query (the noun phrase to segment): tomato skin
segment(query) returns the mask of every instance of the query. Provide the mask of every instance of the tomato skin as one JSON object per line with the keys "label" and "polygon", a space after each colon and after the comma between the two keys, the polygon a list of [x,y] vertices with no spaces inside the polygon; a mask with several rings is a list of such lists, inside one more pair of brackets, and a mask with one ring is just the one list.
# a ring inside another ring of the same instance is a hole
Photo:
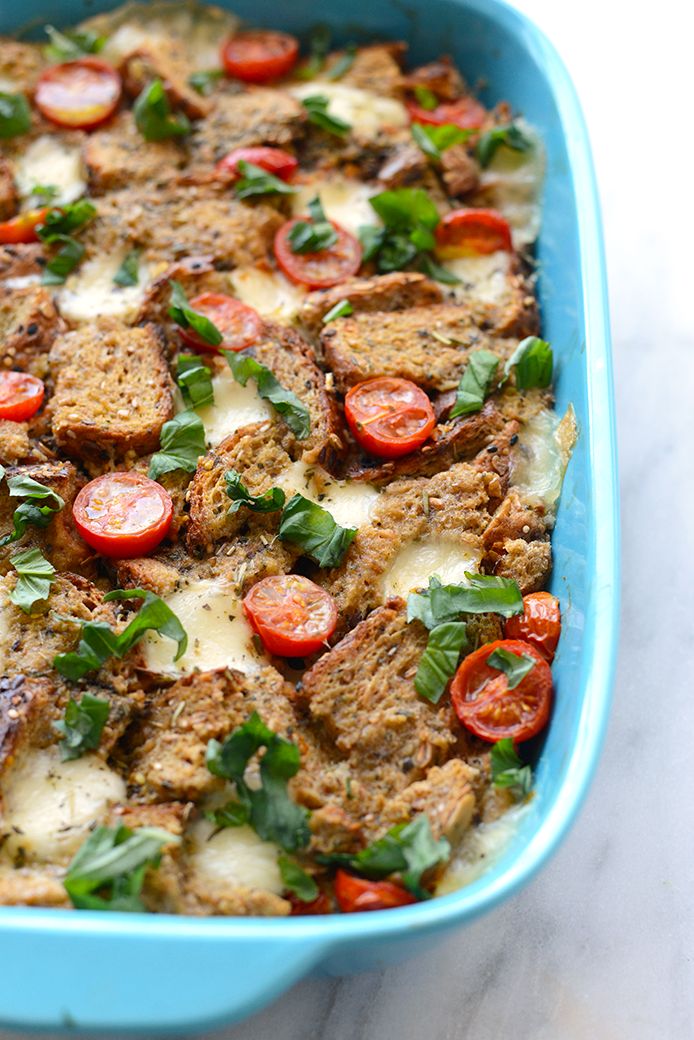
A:
{"label": "tomato skin", "polygon": [[238,163],[244,161],[257,166],[284,181],[289,181],[298,168],[298,161],[293,155],[279,148],[263,146],[234,149],[216,164],[215,168],[219,173],[228,174],[238,179],[241,175],[238,169]]}
{"label": "tomato skin", "polygon": [[454,259],[467,256],[486,255],[500,250],[513,251],[513,247],[510,226],[503,216],[493,209],[456,209],[444,216],[435,231],[437,256],[442,259]]}
{"label": "tomato skin", "polygon": [[506,638],[527,641],[540,652],[550,664],[553,660],[561,632],[561,613],[558,599],[545,590],[523,596],[524,610],[523,615],[516,615],[507,619],[505,625]]}
{"label": "tomato skin", "polygon": [[[507,639],[485,644],[462,661],[451,683],[451,699],[460,723],[481,739],[493,743],[503,738],[510,738],[517,743],[529,740],[545,727],[549,719],[553,696],[553,685],[550,667],[540,652],[528,642]],[[525,654],[535,659],[535,666],[514,689],[509,690],[506,675],[486,663],[489,656],[500,647],[519,656]]]}
{"label": "tomato skin", "polygon": [[292,893],[287,897],[291,905],[291,916],[320,915],[330,914],[332,909],[329,897],[325,892],[320,892],[318,896],[312,901],[307,903],[300,900]]}
{"label": "tomato skin", "polygon": [[397,458],[417,450],[429,437],[436,424],[436,417],[432,404],[424,391],[410,380],[393,377],[377,377],[357,384],[348,391],[345,400],[345,417],[353,435],[363,449],[373,455],[383,458]]}
{"label": "tomato skin", "polygon": [[290,574],[269,576],[256,583],[243,600],[243,610],[251,626],[260,637],[268,653],[284,657],[300,657],[307,656],[321,649],[337,626],[337,608],[331,595],[315,583],[300,575]]}
{"label": "tomato skin", "polygon": [[389,909],[416,903],[416,898],[401,885],[390,881],[373,881],[358,877],[338,868],[335,876],[334,889],[339,908],[344,913]]}
{"label": "tomato skin", "polygon": [[17,422],[25,421],[33,416],[40,408],[44,398],[45,388],[42,380],[30,374],[6,370],[1,370],[0,375],[0,418]]}
{"label": "tomato skin", "polygon": [[179,332],[184,341],[201,351],[215,353],[222,349],[240,351],[256,342],[262,334],[263,322],[259,314],[252,308],[233,297],[218,293],[204,293],[190,300],[190,306],[210,319],[217,327],[224,337],[221,344],[214,346],[203,339],[193,330],[188,328],[179,328]]}
{"label": "tomato skin", "polygon": [[333,246],[311,253],[297,254],[292,251],[289,239],[289,235],[293,228],[303,218],[294,218],[286,222],[277,232],[274,241],[274,251],[277,262],[285,275],[293,282],[313,289],[328,288],[341,283],[356,273],[361,265],[362,249],[358,239],[334,222],[330,221],[338,236],[338,240]]}
{"label": "tomato skin", "polygon": [[39,237],[36,232],[36,227],[43,223],[51,207],[45,207],[40,209],[30,210],[22,213],[5,222],[0,223],[0,244],[27,244],[39,241]]}
{"label": "tomato skin", "polygon": [[90,482],[80,490],[73,504],[73,517],[79,533],[85,542],[104,556],[115,558],[130,558],[146,554],[155,548],[165,536],[171,524],[173,509],[171,497],[160,484],[139,473],[129,471],[106,473]]}
{"label": "tomato skin", "polygon": [[451,124],[463,129],[479,129],[484,123],[487,117],[487,113],[484,107],[472,97],[464,97],[451,102],[443,102],[431,110],[427,110],[413,100],[407,100],[406,105],[412,122],[421,123],[427,125],[440,125]]}
{"label": "tomato skin", "polygon": [[221,61],[228,75],[246,82],[260,84],[276,79],[289,73],[296,63],[299,53],[299,42],[295,37],[281,32],[265,30],[258,30],[239,33],[225,41],[221,50]]}
{"label": "tomato skin", "polygon": [[45,118],[59,126],[74,129],[91,130],[106,122],[116,110],[122,93],[122,81],[118,72],[105,62],[91,56],[49,67],[40,76],[35,89],[34,102]]}

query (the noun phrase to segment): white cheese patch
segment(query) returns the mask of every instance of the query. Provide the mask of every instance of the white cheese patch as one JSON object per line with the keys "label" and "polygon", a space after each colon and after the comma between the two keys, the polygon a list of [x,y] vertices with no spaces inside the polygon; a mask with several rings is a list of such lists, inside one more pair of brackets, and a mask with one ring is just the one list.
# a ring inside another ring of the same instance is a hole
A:
{"label": "white cheese patch", "polygon": [[409,117],[405,106],[398,100],[345,84],[315,79],[310,82],[290,87],[288,91],[300,100],[315,95],[320,95],[328,98],[328,113],[347,122],[354,131],[366,135],[373,135],[386,128],[399,128],[409,125]]}
{"label": "white cheese patch", "polygon": [[165,597],[165,601],[179,619],[188,636],[188,646],[186,652],[177,662],[173,661],[176,646],[171,640],[150,632],[143,641],[147,669],[154,672],[173,675],[188,674],[196,670],[204,671],[227,667],[248,674],[256,674],[262,663],[251,642],[253,633],[243,614],[242,606],[233,589],[222,581],[204,579],[190,584]]}
{"label": "white cheese patch", "polygon": [[526,152],[516,151],[503,145],[498,148],[488,168],[481,173],[480,188],[487,204],[500,211],[511,225],[514,247],[519,249],[529,246],[535,241],[539,232],[541,219],[540,198],[545,166],[545,154],[541,140],[536,131],[522,120],[516,120],[521,132],[533,142],[533,148]]}
{"label": "white cheese patch", "polygon": [[1,851],[13,859],[20,855],[30,861],[56,862],[67,861],[82,843],[93,825],[103,819],[108,806],[126,799],[126,785],[123,779],[113,771],[98,756],[87,754],[76,760],[62,762],[56,746],[47,749],[28,752],[8,772],[3,781],[0,833],[8,834]]}
{"label": "white cheese patch", "polygon": [[473,546],[442,536],[431,536],[424,539],[406,544],[398,553],[386,572],[383,579],[384,598],[399,596],[405,598],[413,590],[427,587],[431,575],[437,575],[444,584],[465,583],[465,571],[477,572],[482,553]]}
{"label": "white cheese patch", "polygon": [[306,293],[306,289],[289,281],[282,273],[269,271],[254,267],[239,267],[229,274],[229,280],[234,293],[241,301],[252,307],[264,317],[282,321],[289,321],[295,316],[302,304]]}
{"label": "white cheese patch", "polygon": [[510,273],[511,267],[511,254],[504,249],[488,255],[465,257],[443,262],[443,266],[460,280],[460,285],[444,287],[448,295],[459,301],[471,300],[502,306],[511,299]]}
{"label": "white cheese patch", "polygon": [[18,85],[16,81],[4,75],[0,75],[0,92],[5,93],[16,93],[18,90]]}
{"label": "white cheese patch", "polygon": [[564,476],[576,439],[576,423],[573,409],[570,405],[561,421],[553,410],[544,409],[521,428],[518,441],[512,452],[510,476],[511,483],[529,502],[542,502],[550,511],[555,509],[560,496]]}
{"label": "white cheese patch", "polygon": [[38,275],[30,275],[20,276],[3,280],[2,283],[3,288],[10,290],[23,289],[31,286],[40,284],[42,276]]}
{"label": "white cheese patch", "polygon": [[124,250],[114,253],[99,255],[82,263],[68,278],[64,285],[58,292],[58,301],[61,314],[73,323],[87,322],[102,316],[114,317],[126,322],[134,319],[143,301],[149,277],[146,265],[140,260],[138,275],[138,285],[123,287],[114,284],[113,279],[128,252]]}
{"label": "white cheese patch", "polygon": [[213,447],[242,427],[271,418],[274,413],[272,406],[258,395],[255,380],[249,379],[245,387],[236,381],[228,367],[214,376],[212,383],[215,403],[198,408],[197,412],[204,425],[208,444]]}
{"label": "white cheese patch", "polygon": [[341,481],[335,479],[320,467],[315,465],[309,466],[302,462],[296,462],[272,482],[276,485],[282,487],[288,498],[295,493],[300,493],[305,497],[330,512],[336,522],[343,527],[358,527],[368,521],[379,494],[377,489],[369,484],[350,480]]}
{"label": "white cheese patch", "polygon": [[292,213],[296,216],[305,216],[308,211],[308,203],[318,194],[327,218],[335,222],[345,229],[356,235],[360,226],[381,223],[369,202],[369,198],[381,189],[354,179],[338,175],[326,180],[318,178],[306,184],[302,184],[292,199]]}
{"label": "white cheese patch", "polygon": [[183,46],[194,70],[219,68],[219,50],[222,40],[233,32],[238,24],[237,17],[218,7],[193,4],[173,0],[168,2],[146,4],[130,3],[119,7],[113,12],[90,19],[84,24],[90,29],[108,37],[101,56],[117,65],[129,53],[149,43],[172,38]]}
{"label": "white cheese patch", "polygon": [[191,834],[192,852],[190,856],[190,868],[200,877],[212,885],[219,882],[268,891],[278,895],[283,891],[283,885],[277,861],[278,847],[273,843],[264,841],[248,826],[225,828],[214,834],[215,826],[204,819],[194,825]]}
{"label": "white cheese patch", "polygon": [[70,203],[81,197],[86,192],[86,179],[80,146],[66,143],[59,135],[42,135],[31,142],[15,162],[14,174],[18,190],[24,201],[24,207],[36,207],[36,200],[31,198],[31,192],[34,187],[51,185],[58,189],[58,193],[52,201],[56,203]]}
{"label": "white cheese patch", "polygon": [[435,895],[439,896],[449,894],[472,882],[482,875],[503,853],[516,832],[521,817],[529,807],[525,805],[508,811],[494,821],[478,824],[468,829],[436,889]]}

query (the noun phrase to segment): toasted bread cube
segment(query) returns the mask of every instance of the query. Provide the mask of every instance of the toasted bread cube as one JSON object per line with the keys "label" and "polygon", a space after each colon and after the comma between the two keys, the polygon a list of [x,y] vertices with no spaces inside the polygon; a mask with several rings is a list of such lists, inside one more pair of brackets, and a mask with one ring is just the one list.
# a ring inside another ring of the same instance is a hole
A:
{"label": "toasted bread cube", "polygon": [[46,288],[39,285],[29,285],[23,288],[0,288],[0,364],[6,368],[16,368],[41,376],[46,375],[46,356],[56,336],[66,328],[57,312],[51,295]]}

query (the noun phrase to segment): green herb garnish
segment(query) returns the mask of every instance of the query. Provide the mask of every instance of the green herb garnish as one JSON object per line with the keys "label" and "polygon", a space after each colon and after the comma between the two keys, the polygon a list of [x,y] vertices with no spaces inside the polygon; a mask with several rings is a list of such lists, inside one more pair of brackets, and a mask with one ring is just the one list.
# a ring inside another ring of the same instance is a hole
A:
{"label": "green herb garnish", "polygon": [[334,567],[339,565],[357,532],[357,528],[343,528],[336,522],[328,511],[297,493],[289,501],[283,509],[279,530],[280,538],[297,545],[321,567]]}
{"label": "green herb garnish", "polygon": [[436,95],[430,89],[423,86],[415,86],[414,91],[415,97],[420,107],[427,111],[432,111],[437,108],[439,103]]}
{"label": "green herb garnish", "polygon": [[52,203],[55,199],[60,194],[60,190],[57,186],[48,184],[49,185],[35,185],[31,190],[30,194],[38,204],[45,205]]}
{"label": "green herb garnish", "polygon": [[79,703],[71,697],[66,706],[63,719],[55,723],[55,728],[64,736],[59,744],[62,761],[77,759],[87,751],[98,748],[103,730],[109,716],[110,708],[108,700],[97,698],[88,693],[84,693]]}
{"label": "green herb garnish", "polygon": [[229,515],[234,515],[243,505],[254,512],[262,513],[276,511],[282,508],[285,503],[285,493],[280,487],[272,487],[260,495],[255,496],[251,494],[243,483],[240,474],[233,469],[226,472],[224,476],[226,484],[226,492],[232,502],[227,511]]}
{"label": "green herb garnish", "polygon": [[158,828],[140,828],[134,831],[122,825],[115,828],[97,827],[78,851],[69,866],[63,884],[72,903],[78,909],[130,912],[140,912],[146,909],[140,897],[146,870],[158,866],[162,849],[165,845],[181,843],[179,837]]}
{"label": "green herb garnish", "polygon": [[73,203],[62,205],[58,208],[52,208],[46,215],[43,223],[36,227],[37,236],[47,245],[61,246],[45,267],[42,277],[42,285],[56,285],[63,284],[67,277],[83,258],[86,248],[72,236],[72,232],[80,229],[90,221],[96,213],[96,208],[89,200],[82,198]]}
{"label": "green herb garnish", "polygon": [[456,285],[460,280],[434,261],[431,255],[436,243],[434,232],[440,220],[436,207],[426,191],[420,188],[401,188],[383,192],[370,198],[370,204],[381,219],[384,227],[365,226],[358,230],[363,249],[363,261],[375,260],[378,272],[386,273],[417,265],[439,280]]}
{"label": "green herb garnish", "polygon": [[491,761],[492,783],[497,787],[510,789],[513,796],[518,800],[525,799],[532,789],[532,771],[530,765],[524,765],[517,753],[512,738],[503,738],[494,744],[491,749]]}
{"label": "green herb garnish", "polygon": [[449,621],[437,625],[430,630],[426,648],[420,659],[414,681],[414,685],[418,694],[433,704],[437,704],[449,681],[455,673],[462,652],[469,648],[466,622]]}
{"label": "green herb garnish", "polygon": [[259,397],[269,401],[298,439],[306,439],[310,433],[310,417],[308,409],[293,392],[283,388],[270,369],[260,363],[247,353],[222,350],[221,352],[226,358],[236,381],[244,387],[250,377],[255,380]]}
{"label": "green herb garnish", "polygon": [[492,388],[499,364],[499,358],[489,351],[481,349],[472,352],[469,356],[467,365],[458,385],[456,400],[450,415],[450,419],[480,411],[485,400]]}
{"label": "green herb garnish", "polygon": [[514,123],[505,126],[493,128],[481,135],[475,149],[478,160],[483,167],[488,167],[501,144],[520,152],[527,152],[533,149],[533,143]]}
{"label": "green herb garnish", "polygon": [[60,63],[77,60],[87,55],[99,53],[103,49],[107,38],[103,36],[99,36],[88,30],[71,30],[63,33],[51,25],[47,25],[43,28],[51,41],[43,47],[43,53],[50,63]]}
{"label": "green herb garnish", "polygon": [[148,141],[158,141],[187,134],[190,130],[190,122],[184,113],[173,114],[162,80],[157,78],[145,87],[134,102],[133,110],[136,126],[144,138]]}
{"label": "green herb garnish", "polygon": [[488,665],[501,671],[506,675],[508,688],[515,689],[535,666],[536,660],[530,655],[524,654],[518,655],[504,648],[500,647],[491,654],[486,661]]}
{"label": "green herb garnish", "polygon": [[284,181],[258,166],[241,159],[236,166],[241,176],[234,184],[234,190],[237,197],[242,199],[250,197],[272,194],[279,194],[286,195],[295,193],[296,189]]}
{"label": "green herb garnish", "polygon": [[310,35],[309,42],[310,55],[306,62],[301,65],[296,72],[297,78],[308,80],[315,78],[323,69],[330,46],[330,32],[327,26],[319,25],[314,28]]}
{"label": "green herb garnish", "polygon": [[224,75],[223,70],[219,69],[197,71],[191,74],[188,79],[188,84],[198,93],[203,96],[208,96],[212,91],[215,85]]}
{"label": "green herb garnish", "polygon": [[160,440],[161,450],[153,455],[149,463],[148,476],[155,481],[163,474],[179,470],[195,472],[200,456],[204,455],[206,449],[204,425],[199,417],[194,411],[184,410],[162,425]]}
{"label": "green herb garnish", "polygon": [[138,285],[139,281],[139,269],[140,249],[133,249],[127,253],[113,278],[113,283],[121,288],[130,287]]}
{"label": "green herb garnish", "polygon": [[[43,528],[47,527],[54,515],[64,507],[64,500],[53,490],[26,476],[17,475],[7,478],[9,497],[21,497],[25,499],[14,511],[12,531],[0,538],[0,547],[15,541],[23,536],[28,526]],[[4,467],[0,466],[0,481],[5,474]]]}
{"label": "green herb garnish", "polygon": [[435,161],[439,162],[444,151],[456,144],[465,142],[477,131],[461,128],[453,124],[447,124],[432,126],[414,122],[411,125],[411,133],[416,143],[427,156]]}
{"label": "green herb garnish", "polygon": [[353,315],[353,308],[349,300],[345,299],[336,303],[324,316],[322,320],[324,325],[338,318]]}
{"label": "green herb garnish", "polygon": [[190,306],[182,285],[177,280],[170,280],[171,294],[171,304],[168,310],[169,316],[182,328],[192,330],[206,343],[212,346],[219,346],[223,341],[223,335],[214,323],[203,314]]}
{"label": "green herb garnish", "polygon": [[27,98],[21,93],[14,94],[0,91],[0,139],[8,139],[25,133],[31,128],[31,112]]}
{"label": "green herb garnish", "polygon": [[349,43],[344,47],[344,52],[325,74],[325,79],[331,81],[335,81],[341,78],[347,73],[354,63],[357,51],[357,46],[353,43]]}
{"label": "green herb garnish", "polygon": [[47,599],[55,573],[55,569],[38,548],[31,548],[17,554],[10,558],[10,563],[18,574],[17,581],[9,596],[11,602],[18,606],[26,613],[30,613],[33,606],[36,602]]}
{"label": "green herb garnish", "polygon": [[316,899],[319,893],[318,887],[313,877],[303,870],[295,860],[281,854],[278,858],[278,865],[285,890],[289,891],[302,902],[309,903]]}
{"label": "green herb garnish", "polygon": [[521,342],[505,365],[505,373],[507,377],[514,369],[516,387],[521,391],[538,387],[543,388],[551,384],[553,373],[553,352],[550,344],[536,337],[528,337]]}
{"label": "green herb garnish", "polygon": [[310,221],[297,221],[289,232],[288,238],[291,250],[297,254],[316,252],[334,245],[338,239],[338,235],[332,223],[328,221],[322,206],[319,196],[317,196],[308,203]]}
{"label": "green herb garnish", "polygon": [[185,402],[189,407],[197,408],[214,402],[213,384],[210,370],[199,356],[195,355],[179,354],[177,362],[177,383]]}
{"label": "green herb garnish", "polygon": [[302,104],[307,114],[309,122],[323,130],[336,136],[343,137],[351,130],[350,124],[328,112],[329,98],[324,95],[313,95],[302,100]]}

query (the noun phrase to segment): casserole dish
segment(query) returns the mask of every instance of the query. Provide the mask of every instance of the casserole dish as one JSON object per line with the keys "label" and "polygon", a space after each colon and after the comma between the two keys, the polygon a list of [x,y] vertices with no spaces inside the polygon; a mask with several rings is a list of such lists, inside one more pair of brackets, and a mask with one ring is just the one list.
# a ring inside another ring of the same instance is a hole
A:
{"label": "casserole dish", "polygon": [[[536,794],[504,853],[483,876],[458,892],[394,912],[279,920],[207,919],[0,908],[0,1021],[16,1027],[157,1031],[200,1030],[251,1014],[311,970],[340,973],[379,968],[434,945],[440,934],[480,915],[521,886],[557,846],[581,803],[597,757],[607,714],[613,670],[618,601],[617,490],[607,304],[598,209],[587,137],[571,83],[551,46],[522,16],[494,0],[415,0],[404,7],[395,0],[380,0],[360,16],[360,25],[346,24],[339,0],[321,5],[320,15],[338,39],[401,38],[409,40],[413,62],[450,51],[471,82],[486,80],[486,102],[505,96],[541,133],[547,151],[542,230],[538,245],[543,334],[556,346],[558,412],[574,404],[580,436],[566,476],[553,542],[555,558],[552,587],[564,604],[564,634],[554,668],[558,702],[538,767]],[[229,5],[244,19],[304,36],[316,21],[315,4],[301,0],[279,15],[273,0],[240,1]],[[64,25],[112,5],[33,0],[22,10],[22,19]],[[3,11],[0,32],[10,32],[18,26]],[[151,987],[152,970],[167,982],[166,987]]]}

